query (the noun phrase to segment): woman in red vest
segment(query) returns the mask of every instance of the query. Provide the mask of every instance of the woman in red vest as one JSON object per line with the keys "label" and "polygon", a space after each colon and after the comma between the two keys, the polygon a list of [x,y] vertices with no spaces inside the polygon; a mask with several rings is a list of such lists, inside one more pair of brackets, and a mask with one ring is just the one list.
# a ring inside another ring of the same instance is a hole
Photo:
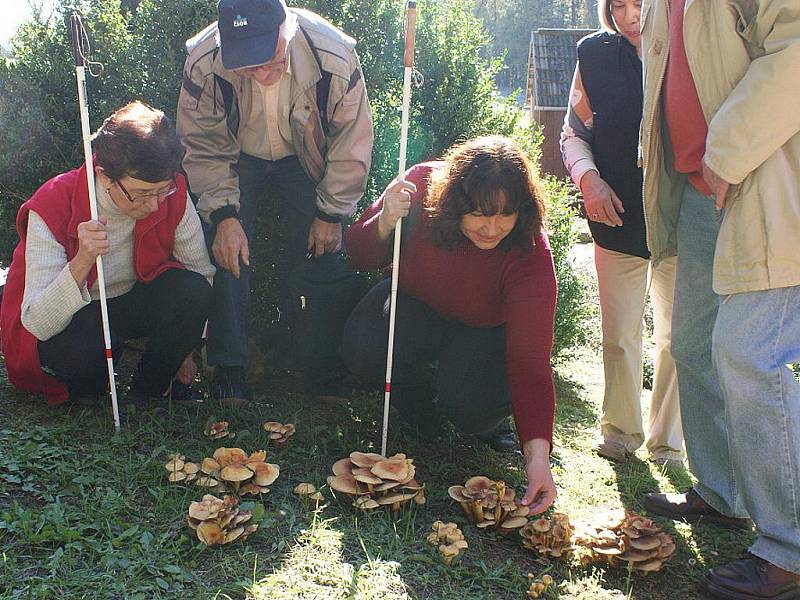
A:
{"label": "woman in red vest", "polygon": [[[551,358],[556,300],[556,280],[551,252],[542,225],[544,210],[533,166],[517,144],[505,137],[484,137],[452,147],[442,161],[416,165],[390,186],[345,234],[350,263],[358,269],[379,269],[391,264],[394,230],[398,219],[407,215],[400,263],[392,385],[392,405],[425,436],[443,435],[445,418],[463,433],[491,435],[512,411],[524,456],[528,489],[523,501],[534,513],[543,511],[553,502],[556,492],[549,465],[555,403]],[[361,382],[381,388],[385,371],[390,283],[388,279],[375,286],[354,310],[345,328],[342,354],[349,368]]]}
{"label": "woman in red vest", "polygon": [[93,136],[94,162],[99,219],[91,220],[85,167],[61,174],[46,182],[18,211],[17,225],[20,241],[13,254],[0,313],[0,337],[9,379],[15,387],[44,394],[51,405],[86,395],[95,396],[107,389],[108,384],[95,259],[103,256],[113,354],[118,361],[125,339],[147,337],[146,348],[133,378],[132,389],[145,396],[187,396],[193,374],[190,361],[185,359],[200,340],[211,297],[210,281],[213,276],[197,213],[187,194],[184,178],[177,173],[182,151],[171,122],[163,113],[136,101],[114,112]]}

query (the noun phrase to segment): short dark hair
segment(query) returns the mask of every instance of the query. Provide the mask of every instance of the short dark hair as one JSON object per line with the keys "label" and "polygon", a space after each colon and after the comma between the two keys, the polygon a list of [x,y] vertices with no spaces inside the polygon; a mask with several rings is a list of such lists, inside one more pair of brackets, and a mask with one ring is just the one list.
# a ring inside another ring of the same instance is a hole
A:
{"label": "short dark hair", "polygon": [[611,0],[598,0],[597,4],[598,10],[598,18],[602,29],[612,33],[620,33],[618,28],[613,18]]}
{"label": "short dark hair", "polygon": [[96,156],[96,163],[103,168],[107,175],[115,181],[127,176],[151,183],[169,180],[179,168],[183,151],[173,125],[169,118],[162,112],[138,101],[134,101],[119,109],[109,116],[93,136],[93,149]]}
{"label": "short dark hair", "polygon": [[[460,227],[462,216],[477,211],[488,216],[502,211],[505,215],[517,213],[517,220],[511,232],[499,245],[500,249],[507,251],[514,247],[530,250],[533,246],[533,237],[541,230],[545,212],[541,191],[536,171],[530,159],[516,142],[508,138],[499,136],[487,136],[464,142],[451,148],[443,158],[446,164],[445,169],[433,172],[425,203],[435,245],[447,248],[454,247],[465,239]],[[505,204],[500,207],[498,191],[502,191],[505,197]]]}

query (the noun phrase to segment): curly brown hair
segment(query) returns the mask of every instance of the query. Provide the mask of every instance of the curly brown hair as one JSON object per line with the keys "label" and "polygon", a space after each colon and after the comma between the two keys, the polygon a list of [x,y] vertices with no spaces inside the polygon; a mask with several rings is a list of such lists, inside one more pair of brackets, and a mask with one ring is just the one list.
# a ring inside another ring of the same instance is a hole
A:
{"label": "curly brown hair", "polygon": [[511,139],[500,136],[487,136],[473,139],[454,146],[443,157],[445,167],[432,173],[425,204],[434,243],[440,247],[452,248],[466,239],[460,228],[462,217],[471,212],[485,215],[517,213],[517,220],[513,229],[498,246],[506,252],[513,247],[529,250],[533,248],[533,238],[541,229],[545,211],[539,182],[532,162],[518,144]]}

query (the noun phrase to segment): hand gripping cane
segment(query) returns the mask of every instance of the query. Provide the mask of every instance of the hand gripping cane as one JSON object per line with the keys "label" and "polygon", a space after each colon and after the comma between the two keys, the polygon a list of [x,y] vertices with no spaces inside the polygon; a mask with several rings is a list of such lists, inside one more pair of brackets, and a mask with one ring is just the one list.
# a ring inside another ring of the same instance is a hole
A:
{"label": "hand gripping cane", "polygon": [[[414,60],[414,50],[416,27],[416,0],[408,0],[406,7],[404,34],[405,41],[404,58],[404,72],[402,106],[401,129],[398,174],[402,176],[406,169],[407,140],[412,77]],[[402,219],[398,219],[394,233],[394,242],[388,340],[382,437],[381,454],[386,457],[391,388],[393,351],[395,329],[396,307],[401,239]]]}
{"label": "hand gripping cane", "polygon": [[[87,64],[91,65],[88,58],[88,37],[78,14],[74,12],[71,16],[71,30],[72,42],[75,60],[75,65],[84,152],[91,216],[92,220],[98,220],[98,214],[91,144],[91,139],[87,101],[87,94],[85,73]],[[100,303],[110,390],[115,431],[120,432],[120,421],[111,343],[103,265],[101,255],[96,258],[97,279],[100,296]]]}

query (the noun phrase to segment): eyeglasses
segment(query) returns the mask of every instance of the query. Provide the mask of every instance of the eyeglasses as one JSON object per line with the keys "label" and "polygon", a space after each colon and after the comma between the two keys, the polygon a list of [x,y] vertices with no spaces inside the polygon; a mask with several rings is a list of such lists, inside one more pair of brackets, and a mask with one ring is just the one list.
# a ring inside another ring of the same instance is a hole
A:
{"label": "eyeglasses", "polygon": [[138,204],[142,204],[154,199],[160,203],[173,194],[177,193],[178,189],[177,183],[174,177],[173,177],[168,188],[157,192],[132,196],[119,180],[115,181],[116,184],[131,203]]}

